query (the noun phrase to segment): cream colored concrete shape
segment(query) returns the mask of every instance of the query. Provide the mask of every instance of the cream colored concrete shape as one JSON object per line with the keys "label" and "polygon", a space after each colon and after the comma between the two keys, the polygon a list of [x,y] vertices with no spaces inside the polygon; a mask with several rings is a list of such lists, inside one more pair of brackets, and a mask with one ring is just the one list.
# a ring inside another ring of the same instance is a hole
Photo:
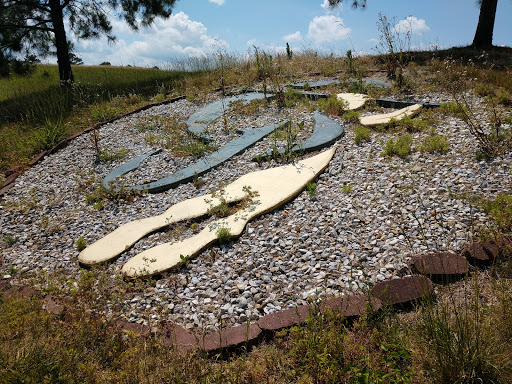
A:
{"label": "cream colored concrete shape", "polygon": [[[240,235],[248,222],[255,217],[270,211],[290,200],[303,190],[309,181],[313,181],[326,167],[337,149],[333,148],[310,158],[280,167],[250,173],[241,177],[224,188],[224,197],[228,203],[242,200],[247,194],[243,187],[248,187],[259,194],[248,207],[226,218],[217,220],[210,224],[198,234],[181,242],[162,244],[142,252],[131,259],[122,267],[122,272],[129,277],[150,276],[167,270],[181,263],[183,257],[191,258],[216,241],[218,228],[229,228],[232,236],[236,237]],[[137,242],[141,238],[148,234],[168,225],[186,219],[196,218],[205,214],[211,207],[222,203],[217,197],[208,194],[178,203],[160,215],[127,223],[93,244],[80,253],[79,260],[82,264],[91,265],[105,262],[117,256]]]}
{"label": "cream colored concrete shape", "polygon": [[366,101],[370,99],[371,98],[366,95],[362,94],[350,93],[341,93],[337,94],[337,99],[344,101],[348,104],[348,110],[356,110],[363,107],[366,102]]}
{"label": "cream colored concrete shape", "polygon": [[411,117],[415,115],[419,112],[422,107],[420,104],[416,104],[390,113],[384,114],[373,115],[361,117],[360,121],[362,125],[369,126],[376,126],[382,124],[387,124],[393,119],[398,121],[406,117]]}

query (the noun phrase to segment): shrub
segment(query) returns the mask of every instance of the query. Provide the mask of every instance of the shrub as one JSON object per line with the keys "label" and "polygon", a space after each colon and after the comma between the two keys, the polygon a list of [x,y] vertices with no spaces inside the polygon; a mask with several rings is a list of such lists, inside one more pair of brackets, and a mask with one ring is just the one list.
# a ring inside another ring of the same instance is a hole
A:
{"label": "shrub", "polygon": [[448,152],[449,147],[449,143],[446,136],[435,134],[436,135],[427,136],[423,141],[419,149],[423,152],[434,153],[444,154],[444,153]]}
{"label": "shrub", "polygon": [[359,112],[355,111],[347,111],[342,115],[342,119],[350,122],[355,123],[359,122],[360,118],[360,116]]}
{"label": "shrub", "polygon": [[77,251],[81,252],[83,250],[86,248],[87,244],[86,240],[82,237],[80,237],[76,240],[75,244]]}
{"label": "shrub", "polygon": [[409,135],[404,135],[399,137],[395,140],[392,138],[387,141],[384,147],[384,152],[383,150],[382,155],[388,157],[397,156],[401,158],[405,158],[409,155],[411,151],[412,137]]}
{"label": "shrub", "polygon": [[355,129],[355,136],[354,140],[357,145],[359,145],[364,141],[368,142],[369,140],[370,142],[371,131],[370,129],[365,127],[360,126]]}
{"label": "shrub", "polygon": [[332,96],[328,98],[323,100],[320,100],[319,105],[320,103],[320,108],[327,114],[333,116],[342,116],[345,111],[345,104],[342,100],[338,100],[336,96]]}
{"label": "shrub", "polygon": [[13,245],[16,241],[17,239],[13,236],[9,234],[5,235],[4,234],[3,239],[4,243],[9,247]]}
{"label": "shrub", "polygon": [[222,227],[217,230],[216,235],[217,239],[220,244],[224,244],[229,242],[231,240],[232,236],[230,229],[231,228]]}

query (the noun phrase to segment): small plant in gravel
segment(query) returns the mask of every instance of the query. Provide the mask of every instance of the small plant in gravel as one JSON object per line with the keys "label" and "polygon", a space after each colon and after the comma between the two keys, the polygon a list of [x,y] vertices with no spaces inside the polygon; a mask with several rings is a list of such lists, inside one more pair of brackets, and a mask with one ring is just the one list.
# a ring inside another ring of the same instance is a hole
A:
{"label": "small plant in gravel", "polygon": [[5,244],[9,247],[13,245],[18,240],[15,237],[10,234],[7,234],[3,236],[3,240]]}
{"label": "small plant in gravel", "polygon": [[491,217],[496,224],[500,232],[507,232],[512,230],[512,195],[504,193],[499,193],[495,199],[485,201],[482,206],[483,210]]}
{"label": "small plant in gravel", "polygon": [[437,134],[426,136],[419,148],[420,151],[429,153],[433,153],[444,154],[448,152],[450,145],[446,136],[441,135]]}
{"label": "small plant in gravel", "polygon": [[76,241],[75,244],[75,248],[76,246],[77,251],[81,252],[83,250],[87,247],[87,243],[85,239],[83,237],[79,237]]}
{"label": "small plant in gravel", "polygon": [[126,158],[129,155],[130,151],[123,147],[124,148],[122,148],[118,150],[114,150],[107,148],[101,150],[98,157],[98,161],[105,163],[109,163],[122,160]]}
{"label": "small plant in gravel", "polygon": [[218,240],[219,244],[225,244],[229,242],[231,240],[232,236],[230,228],[222,227],[216,231],[217,242]]}
{"label": "small plant in gravel", "polygon": [[395,139],[391,138],[387,141],[382,152],[382,156],[390,157],[397,156],[403,159],[405,159],[411,152],[412,137],[409,135],[403,135]]}
{"label": "small plant in gravel", "polygon": [[333,116],[341,116],[345,113],[346,109],[346,103],[343,101],[338,99],[335,94],[326,99],[321,99],[319,102],[320,109],[324,111],[327,114]]}
{"label": "small plant in gravel", "polygon": [[344,194],[348,194],[352,191],[353,187],[353,185],[351,184],[347,184],[342,187],[342,191]]}
{"label": "small plant in gravel", "polygon": [[297,90],[290,87],[288,87],[284,94],[286,107],[291,108],[295,106],[300,102],[302,102],[306,100],[306,99],[303,93]]}
{"label": "small plant in gravel", "polygon": [[317,184],[313,182],[311,182],[306,185],[306,191],[310,198],[312,198],[316,195],[317,189]]}
{"label": "small plant in gravel", "polygon": [[367,142],[370,141],[371,134],[371,130],[369,128],[361,126],[358,126],[355,130],[355,135],[354,140],[357,145],[359,145],[363,143],[363,142]]}
{"label": "small plant in gravel", "polygon": [[348,111],[344,113],[343,112],[342,119],[344,120],[353,123],[358,123],[360,119],[360,116],[359,112],[355,111]]}

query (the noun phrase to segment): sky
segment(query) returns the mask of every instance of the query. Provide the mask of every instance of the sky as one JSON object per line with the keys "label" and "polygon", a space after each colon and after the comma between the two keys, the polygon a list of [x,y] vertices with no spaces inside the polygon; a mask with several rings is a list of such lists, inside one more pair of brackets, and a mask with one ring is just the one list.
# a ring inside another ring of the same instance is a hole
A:
{"label": "sky", "polygon": [[[134,32],[121,20],[113,19],[112,23],[117,40],[116,44],[108,44],[105,38],[90,40],[77,40],[70,31],[67,36],[75,45],[75,52],[87,65],[95,65],[108,60],[112,65],[153,66],[164,67],[168,64],[221,52],[243,55],[252,51],[254,46],[269,53],[284,51],[287,42],[294,52],[313,50],[329,54],[344,55],[348,49],[354,54],[374,54],[379,52],[379,31],[377,27],[379,13],[386,16],[395,31],[410,32],[410,45],[412,49],[445,48],[468,45],[472,42],[478,21],[479,11],[475,0],[368,0],[366,10],[354,10],[347,0],[344,5],[332,9],[326,0],[178,0],[175,5],[171,17],[167,19],[157,18],[152,26]],[[512,0],[499,0],[494,31],[494,45],[512,46]]]}

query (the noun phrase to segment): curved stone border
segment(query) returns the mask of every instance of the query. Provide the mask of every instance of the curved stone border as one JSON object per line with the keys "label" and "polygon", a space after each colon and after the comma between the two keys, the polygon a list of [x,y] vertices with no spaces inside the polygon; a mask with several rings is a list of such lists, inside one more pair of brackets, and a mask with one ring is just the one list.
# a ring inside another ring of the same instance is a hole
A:
{"label": "curved stone border", "polygon": [[114,182],[116,178],[128,173],[138,168],[143,161],[149,157],[159,153],[163,150],[162,149],[158,149],[153,151],[137,156],[126,162],[116,167],[108,174],[103,178],[102,183],[103,187],[107,188]]}
{"label": "curved stone border", "polygon": [[[342,315],[349,321],[363,315],[369,311],[379,311],[382,306],[394,306],[399,308],[410,307],[411,304],[421,300],[433,300],[434,286],[430,279],[421,275],[413,275],[379,282],[373,286],[368,295],[356,294],[324,300],[318,307],[311,305],[304,305],[283,310],[262,316],[255,322],[226,328],[216,332],[210,332],[200,338],[197,337],[183,327],[163,320],[155,333],[149,326],[141,325],[119,320],[115,322],[116,328],[123,332],[130,332],[140,336],[154,336],[164,345],[174,349],[178,353],[185,353],[199,349],[211,353],[238,351],[240,347],[250,347],[257,344],[261,341],[271,339],[277,331],[306,322],[311,314],[318,309],[323,313],[328,310]],[[48,295],[40,300],[43,309],[47,312],[67,321],[73,321],[71,302],[65,298],[60,300]],[[512,237],[503,234],[499,239],[472,243],[467,245],[460,254],[467,255],[489,244],[496,245],[495,254],[505,257],[509,257],[512,249]],[[38,292],[31,288],[20,286],[12,286],[9,281],[4,280],[0,282],[0,292],[5,297],[17,298],[24,297],[33,298],[38,296]],[[449,253],[459,258],[459,254]],[[102,321],[98,317],[95,321]]]}
{"label": "curved stone border", "polygon": [[386,108],[403,108],[417,104],[422,105],[423,108],[431,109],[440,107],[443,103],[434,103],[426,102],[411,100],[396,100],[388,98],[378,98],[374,101],[380,106]]}
{"label": "curved stone border", "polygon": [[[301,141],[292,147],[289,154],[300,152],[305,153],[316,151],[332,144],[340,137],[344,134],[344,127],[337,122],[317,110],[314,112],[315,127],[313,132],[308,138]],[[253,158],[253,161],[260,161],[271,157],[276,154],[267,152]],[[282,156],[286,154],[286,150],[282,148],[277,151],[278,156]]]}
{"label": "curved stone border", "polygon": [[[304,89],[305,84],[307,83],[310,89],[320,88],[323,87],[334,84],[340,84],[340,80],[318,80],[320,81],[303,82],[295,83],[288,85],[295,89]],[[361,81],[368,85],[380,88],[389,88],[392,86],[388,83],[380,80],[368,78],[362,78]],[[353,83],[360,81],[360,80],[355,78],[351,78],[347,81]]]}
{"label": "curved stone border", "polygon": [[365,126],[372,127],[377,126],[381,124],[387,124],[393,119],[398,121],[406,117],[411,117],[417,114],[421,110],[422,106],[418,104],[416,104],[390,113],[370,115],[360,118],[360,123]]}
{"label": "curved stone border", "polygon": [[[129,116],[156,106],[169,104],[187,98],[183,95],[171,99],[160,102],[152,103],[121,115],[94,125],[68,137],[62,140],[49,150],[43,151],[36,155],[28,164],[29,168],[38,163],[47,156],[56,152],[61,149],[65,148],[72,140],[84,134],[125,117]],[[14,168],[10,169],[5,172],[6,178],[4,185],[0,190],[0,197],[13,187],[16,178],[22,174],[25,167],[19,166]]]}

